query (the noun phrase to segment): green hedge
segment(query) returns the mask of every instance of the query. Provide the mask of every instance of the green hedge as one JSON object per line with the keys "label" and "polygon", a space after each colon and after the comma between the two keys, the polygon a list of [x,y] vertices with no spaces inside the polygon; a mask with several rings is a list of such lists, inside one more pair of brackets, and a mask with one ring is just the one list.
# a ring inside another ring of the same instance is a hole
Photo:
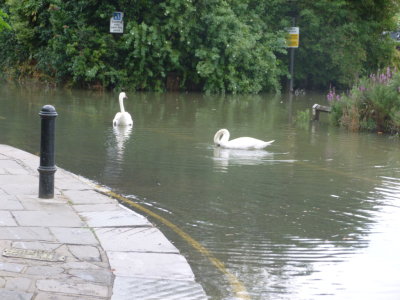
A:
{"label": "green hedge", "polygon": [[[304,0],[293,1],[273,0],[266,1],[246,0],[159,0],[155,1],[141,0],[0,0],[0,7],[5,14],[0,14],[0,27],[6,20],[12,29],[0,31],[0,67],[3,76],[12,78],[31,77],[60,84],[81,87],[97,88],[163,91],[167,89],[196,90],[213,93],[257,93],[263,91],[278,91],[288,78],[288,57],[285,45],[286,27],[290,26],[294,15],[300,30],[300,47],[296,52],[295,76],[297,86],[313,88],[326,88],[331,83],[340,86],[349,86],[360,76],[381,66],[393,64],[396,57],[394,43],[388,36],[381,33],[395,27],[394,17],[398,1],[387,0],[358,2],[341,0],[337,1],[322,0],[318,1]],[[109,21],[113,11],[124,11],[124,35],[113,35],[109,33]]]}

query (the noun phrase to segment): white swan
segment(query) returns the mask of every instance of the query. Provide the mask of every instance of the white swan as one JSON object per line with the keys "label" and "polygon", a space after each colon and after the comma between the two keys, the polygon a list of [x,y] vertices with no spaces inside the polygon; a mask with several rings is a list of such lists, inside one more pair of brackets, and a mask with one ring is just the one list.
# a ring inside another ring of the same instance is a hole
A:
{"label": "white swan", "polygon": [[131,116],[128,112],[125,111],[123,103],[124,98],[128,98],[127,97],[124,91],[119,94],[119,98],[120,112],[118,112],[115,116],[113,120],[113,125],[116,126],[132,126],[133,124],[133,122]]}
{"label": "white swan", "polygon": [[229,141],[230,134],[227,129],[221,129],[217,131],[214,137],[214,144],[223,148],[236,149],[262,149],[266,147],[274,142],[274,140],[268,141],[264,141],[249,137],[242,137],[234,139]]}

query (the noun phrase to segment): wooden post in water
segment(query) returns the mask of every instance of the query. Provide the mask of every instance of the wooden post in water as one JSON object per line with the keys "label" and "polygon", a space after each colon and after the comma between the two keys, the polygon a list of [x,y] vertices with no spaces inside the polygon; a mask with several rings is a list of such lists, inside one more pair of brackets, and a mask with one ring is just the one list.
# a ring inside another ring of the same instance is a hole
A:
{"label": "wooden post in water", "polygon": [[329,113],[331,112],[331,107],[327,106],[320,105],[318,104],[314,104],[312,108],[312,116],[313,116],[312,120],[315,121],[319,121],[319,116],[320,112],[324,112]]}

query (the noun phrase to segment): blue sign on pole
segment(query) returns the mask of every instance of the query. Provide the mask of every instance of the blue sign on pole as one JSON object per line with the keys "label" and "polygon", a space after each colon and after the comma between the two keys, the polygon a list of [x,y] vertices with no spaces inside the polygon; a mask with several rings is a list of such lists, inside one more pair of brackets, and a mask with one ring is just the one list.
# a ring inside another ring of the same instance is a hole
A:
{"label": "blue sign on pole", "polygon": [[121,12],[114,12],[113,15],[113,20],[116,21],[121,21],[123,17],[123,13]]}

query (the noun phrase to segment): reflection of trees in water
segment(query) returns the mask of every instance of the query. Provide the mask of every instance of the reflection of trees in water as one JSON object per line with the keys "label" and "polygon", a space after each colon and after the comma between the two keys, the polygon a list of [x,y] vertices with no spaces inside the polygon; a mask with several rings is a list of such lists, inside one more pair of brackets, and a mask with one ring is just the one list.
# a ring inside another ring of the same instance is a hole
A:
{"label": "reflection of trees in water", "polygon": [[[278,169],[266,169],[250,179],[246,179],[248,173],[241,167],[229,167],[230,175],[237,170],[237,178],[230,181],[225,177],[224,184],[230,186],[230,195],[243,195],[240,200],[233,202],[234,197],[228,198],[230,202],[226,209],[226,215],[223,215],[223,208],[219,209],[221,222],[226,224],[225,235],[232,236],[231,240],[217,233],[213,240],[207,238],[205,242],[212,250],[221,248],[217,244],[223,239],[225,252],[220,254],[228,264],[230,270],[237,274],[251,289],[253,299],[276,299],[277,294],[296,295],[295,276],[307,276],[312,273],[323,272],[315,265],[319,263],[335,264],[346,261],[350,257],[357,254],[360,248],[368,247],[371,229],[378,220],[376,216],[387,198],[393,197],[378,192],[386,185],[377,174],[391,173],[397,176],[391,166],[374,168],[377,156],[369,151],[368,139],[343,137],[326,135],[313,137],[316,149],[309,148],[309,155],[290,153],[295,158],[307,158],[302,160],[297,160]],[[294,143],[293,149],[303,149],[304,136],[296,136],[290,141]],[[250,187],[263,187],[265,195],[256,195]],[[389,191],[393,192],[400,189],[392,184],[390,189],[385,186],[385,192]],[[237,219],[239,224],[229,223],[229,219]],[[387,157],[377,159],[386,163]],[[310,285],[314,283],[302,280]],[[389,160],[392,153],[387,153]],[[233,182],[240,182],[239,186]]]}
{"label": "reflection of trees in water", "polygon": [[[392,195],[400,184],[394,181],[382,183],[382,176],[397,178],[399,165],[398,140],[367,134],[352,134],[330,126],[323,120],[311,131],[289,125],[287,103],[263,96],[249,97],[234,96],[220,97],[187,94],[171,94],[161,95],[136,93],[129,96],[131,110],[135,118],[135,127],[131,133],[116,133],[110,123],[118,108],[118,102],[114,96],[75,92],[71,96],[59,91],[38,95],[17,92],[0,93],[0,115],[8,119],[0,121],[2,131],[1,138],[4,143],[37,152],[39,118],[37,114],[45,100],[52,99],[59,114],[57,120],[57,153],[61,167],[92,179],[101,177],[99,181],[125,193],[136,194],[152,203],[154,209],[182,228],[213,253],[233,273],[244,283],[255,299],[295,298],[296,287],[292,278],[312,273],[318,278],[319,269],[314,264],[320,261],[336,263],[367,246],[370,232],[379,210]],[[212,140],[215,131],[224,127],[234,130],[237,135],[247,135],[250,129],[257,131],[257,137],[277,139],[271,149],[273,156],[253,153],[249,156],[226,151],[214,150]],[[168,234],[189,259],[196,271],[196,275],[216,299],[223,299],[230,289],[224,277],[176,236]],[[310,106],[295,98],[290,108],[293,114]]]}
{"label": "reflection of trees in water", "polygon": [[[135,109],[137,112],[137,127],[147,126],[160,127],[181,126],[194,128],[199,125],[207,124],[214,129],[208,134],[213,135],[216,130],[220,128],[220,124],[224,124],[224,127],[229,127],[235,124],[251,124],[256,127],[261,128],[267,123],[271,124],[276,117],[278,109],[283,108],[279,113],[285,114],[284,106],[279,105],[280,97],[273,95],[253,95],[249,96],[227,95],[214,95],[210,96],[199,94],[186,94],[178,93],[156,94],[143,93],[130,96],[135,104]],[[246,135],[245,132],[238,132],[238,134]],[[268,138],[261,135],[259,139]],[[265,135],[269,131],[265,129]],[[260,114],[263,110],[264,114]]]}
{"label": "reflection of trees in water", "polygon": [[[314,263],[324,260],[333,263],[343,260],[368,244],[366,237],[374,218],[376,199],[370,192],[381,183],[365,180],[360,177],[373,178],[376,170],[371,169],[371,164],[377,157],[370,157],[367,164],[362,158],[369,147],[361,141],[340,133],[335,129],[320,126],[313,132],[295,128],[278,128],[278,136],[271,136],[275,124],[287,119],[286,107],[260,98],[245,102],[222,98],[213,101],[202,96],[188,97],[176,95],[154,99],[149,97],[143,102],[138,101],[135,106],[140,116],[140,122],[155,143],[142,154],[148,170],[138,170],[143,184],[135,189],[171,212],[172,221],[183,226],[218,258],[225,262],[227,267],[243,281],[255,299],[268,299],[268,295],[292,293],[291,282],[292,276],[304,276],[319,271],[314,269]],[[221,124],[235,127],[238,135],[245,135],[247,130],[253,127],[278,141],[272,150],[285,152],[269,157],[269,153],[239,153],[230,149],[213,149],[212,136]],[[203,282],[208,282],[210,290],[218,290],[222,285],[229,289],[220,274],[213,274],[207,261],[199,260],[190,250],[186,250]],[[200,154],[195,148],[200,139],[205,150]],[[203,154],[210,160],[205,161],[197,157]],[[178,249],[186,248],[178,241]],[[298,103],[293,103],[294,114]]]}

